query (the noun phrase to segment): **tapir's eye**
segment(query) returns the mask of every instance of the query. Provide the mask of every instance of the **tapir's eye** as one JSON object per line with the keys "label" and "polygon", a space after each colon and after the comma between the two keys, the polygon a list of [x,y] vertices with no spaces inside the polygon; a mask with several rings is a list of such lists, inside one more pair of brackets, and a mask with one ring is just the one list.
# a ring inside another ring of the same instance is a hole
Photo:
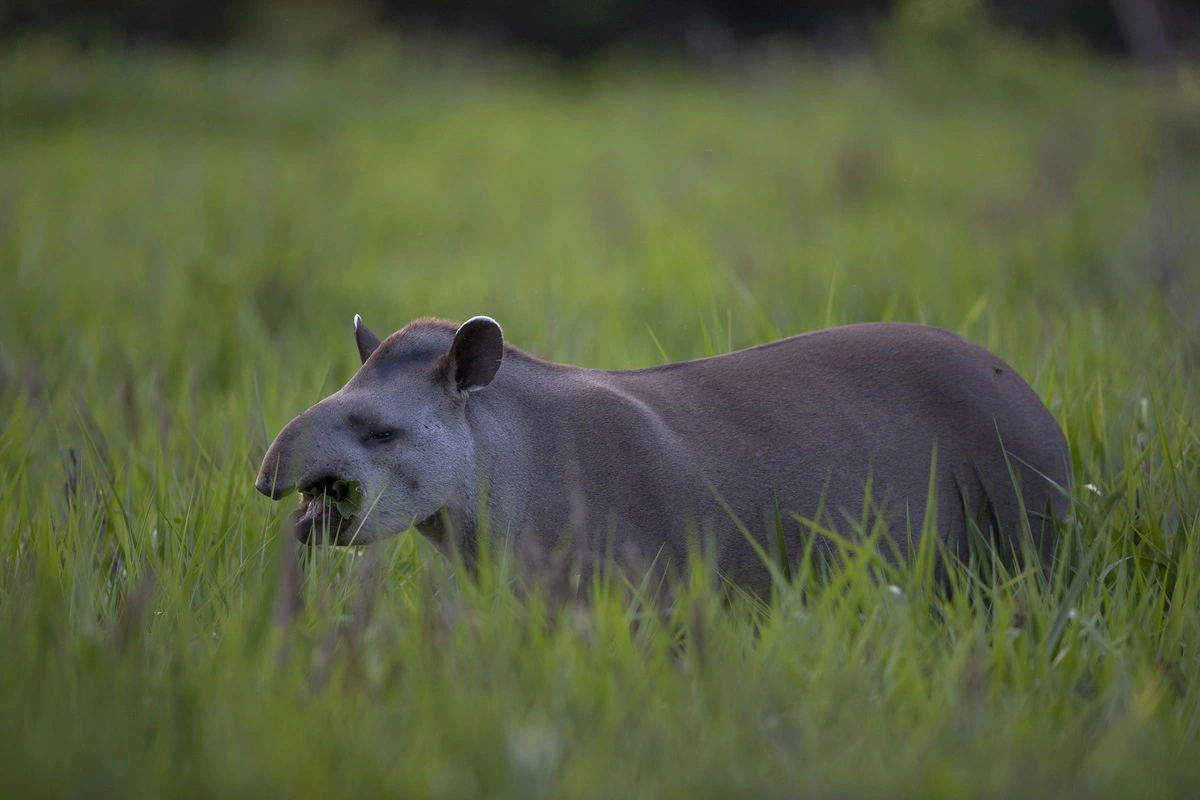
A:
{"label": "tapir's eye", "polygon": [[376,441],[383,441],[392,438],[394,431],[386,430],[374,433],[371,438]]}

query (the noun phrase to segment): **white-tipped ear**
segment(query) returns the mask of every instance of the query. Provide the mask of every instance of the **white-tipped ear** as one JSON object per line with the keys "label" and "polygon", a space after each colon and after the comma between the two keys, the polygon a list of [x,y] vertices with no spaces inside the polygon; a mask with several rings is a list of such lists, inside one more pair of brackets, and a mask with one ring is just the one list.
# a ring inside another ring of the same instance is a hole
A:
{"label": "white-tipped ear", "polygon": [[356,343],[360,356],[362,362],[365,363],[372,353],[377,349],[381,342],[380,338],[362,323],[361,318],[357,313],[354,318],[354,330]]}
{"label": "white-tipped ear", "polygon": [[492,318],[485,316],[476,316],[463,323],[457,331],[452,345],[443,362],[449,368],[447,377],[451,379],[457,391],[469,393],[483,388],[491,382],[499,368],[503,357],[503,335],[499,324]]}

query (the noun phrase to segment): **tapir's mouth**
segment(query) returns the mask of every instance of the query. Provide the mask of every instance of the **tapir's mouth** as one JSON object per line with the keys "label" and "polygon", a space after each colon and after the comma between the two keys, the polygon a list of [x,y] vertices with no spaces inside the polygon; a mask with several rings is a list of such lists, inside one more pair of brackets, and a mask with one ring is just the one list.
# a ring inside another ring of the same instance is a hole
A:
{"label": "tapir's mouth", "polygon": [[339,545],[342,534],[354,529],[355,516],[343,516],[338,509],[338,498],[334,495],[316,488],[316,491],[300,492],[300,504],[292,513],[292,529],[296,538],[307,545]]}

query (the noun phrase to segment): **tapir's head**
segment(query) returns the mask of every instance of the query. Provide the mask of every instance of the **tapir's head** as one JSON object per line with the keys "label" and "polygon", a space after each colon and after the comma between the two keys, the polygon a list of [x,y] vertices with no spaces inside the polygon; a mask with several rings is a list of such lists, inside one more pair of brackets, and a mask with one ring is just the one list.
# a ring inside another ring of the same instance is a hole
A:
{"label": "tapir's head", "polygon": [[474,477],[474,444],[467,425],[466,408],[471,394],[488,386],[500,366],[504,349],[500,326],[488,317],[475,317],[456,329],[439,322],[416,322],[382,341],[355,316],[355,337],[363,365],[347,384],[288,423],[267,450],[255,486],[260,492],[277,500],[298,489],[301,502],[293,517],[296,534],[302,541],[341,544],[365,544],[393,535],[436,515],[455,493],[465,491]]}

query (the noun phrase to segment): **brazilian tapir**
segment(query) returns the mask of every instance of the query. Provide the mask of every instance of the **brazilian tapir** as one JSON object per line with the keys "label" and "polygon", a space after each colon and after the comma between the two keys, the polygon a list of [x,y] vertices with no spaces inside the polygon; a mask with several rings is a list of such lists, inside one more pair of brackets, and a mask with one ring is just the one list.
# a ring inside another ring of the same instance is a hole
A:
{"label": "brazilian tapir", "polygon": [[[887,558],[906,559],[923,531],[931,486],[936,519],[931,526],[951,552],[965,556],[971,523],[997,546],[1032,541],[1044,564],[1054,551],[1054,517],[1065,515],[1070,480],[1068,448],[1062,429],[1037,395],[1010,366],[985,349],[942,329],[907,323],[865,323],[820,330],[718,356],[634,370],[587,369],[541,360],[506,343],[495,320],[477,316],[459,326],[435,319],[418,319],[382,341],[355,316],[355,337],[363,365],[344,387],[287,423],[266,452],[255,487],[275,500],[298,488],[301,503],[293,517],[298,538],[345,545],[371,543],[413,527],[439,545],[473,551],[484,528],[494,541],[550,552],[569,534],[585,536],[594,552],[634,553],[648,563],[679,565],[686,559],[693,534],[725,577],[752,592],[768,591],[770,576],[760,552],[778,552],[776,520],[782,520],[785,552],[798,555],[815,529],[800,520],[852,536],[869,508],[870,523],[887,525]],[[331,495],[348,487],[361,491],[356,503],[330,502]]]}

